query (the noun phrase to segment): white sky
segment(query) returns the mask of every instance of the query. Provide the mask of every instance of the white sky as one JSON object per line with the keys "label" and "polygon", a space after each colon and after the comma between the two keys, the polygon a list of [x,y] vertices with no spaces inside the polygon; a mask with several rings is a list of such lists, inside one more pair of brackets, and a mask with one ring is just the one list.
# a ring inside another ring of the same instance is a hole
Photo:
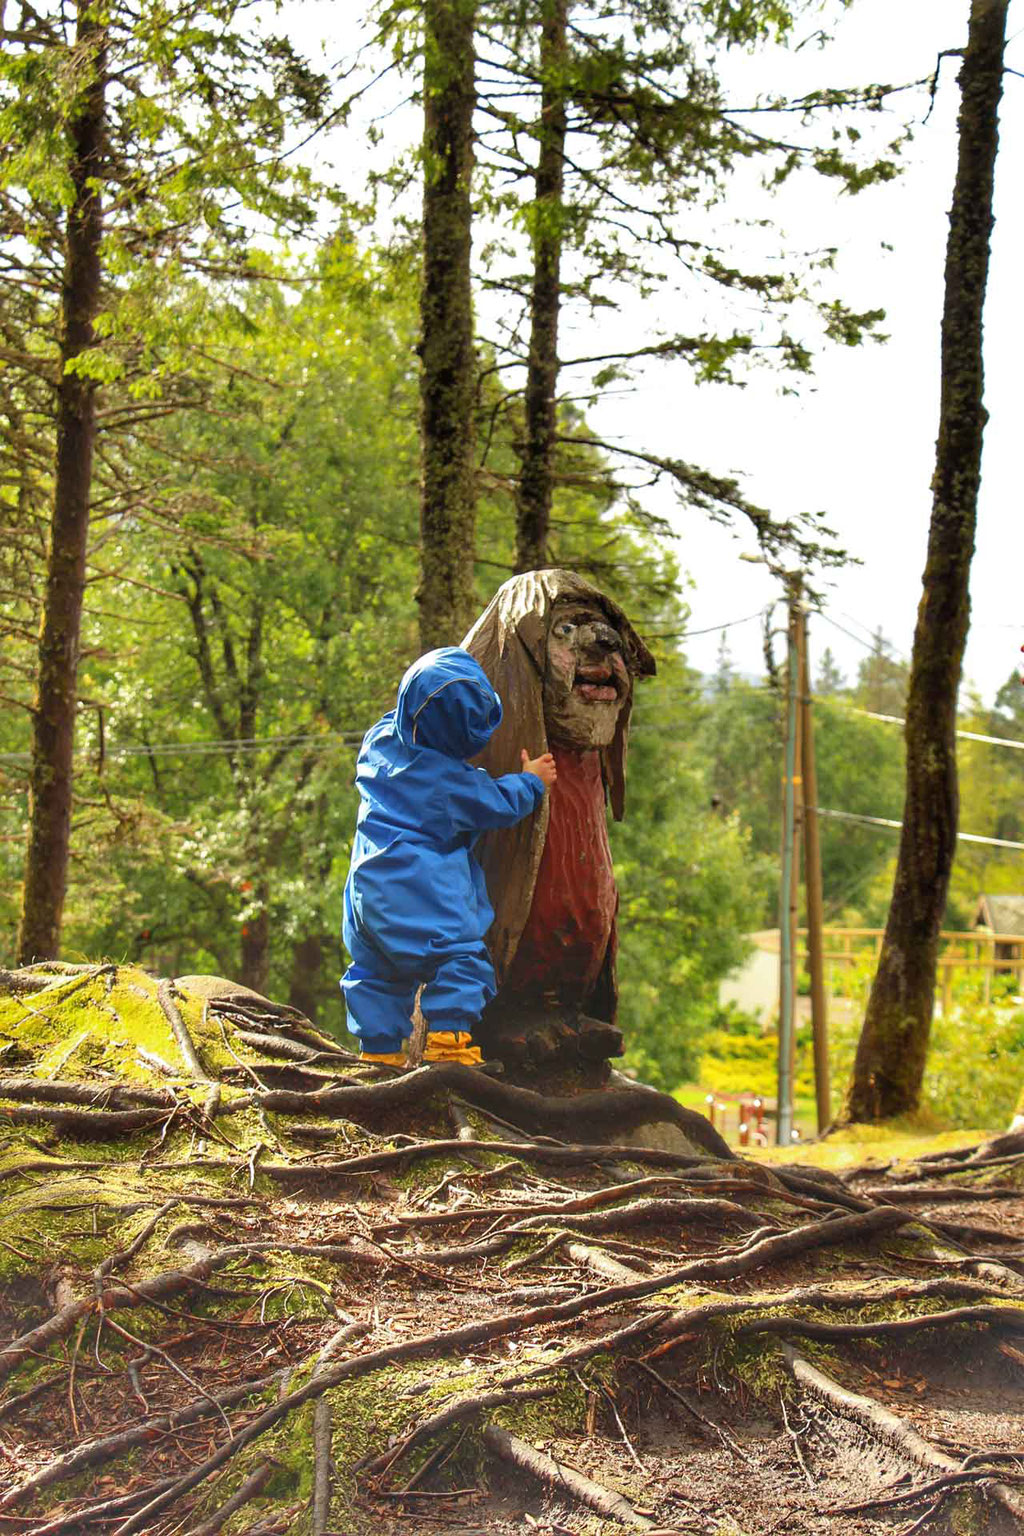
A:
{"label": "white sky", "polygon": [[[926,97],[896,97],[896,111],[911,110],[917,121],[901,178],[851,199],[817,177],[797,177],[774,204],[774,214],[795,250],[837,245],[841,256],[832,286],[853,308],[885,308],[888,344],[829,349],[819,355],[814,378],[794,397],[765,369],[743,390],[694,385],[685,363],[653,365],[630,394],[613,392],[588,413],[591,424],[608,440],[694,462],[718,473],[739,473],[747,496],[780,514],[820,510],[861,564],[831,575],[826,613],[844,629],[865,638],[880,625],[901,655],[909,656],[925,552],[937,417],[939,340],[945,236],[956,161],[957,60],[945,60],[936,106],[925,123]],[[1024,607],[1017,596],[1024,564],[1024,530],[1015,457],[1020,411],[1014,368],[1024,352],[1024,314],[1018,279],[1024,238],[1024,210],[1018,191],[1024,166],[1024,79],[1008,75],[1003,98],[994,244],[986,314],[986,400],[989,411],[965,679],[989,700],[1016,667],[1024,632]],[[828,49],[735,58],[728,77],[735,101],[748,100],[760,89],[800,91],[824,85],[909,81],[930,74],[939,52],[965,42],[970,0],[855,0]],[[691,628],[715,631],[687,641],[687,657],[704,671],[713,668],[721,625],[761,609],[779,590],[766,571],[735,558],[754,541],[708,524],[701,515],[680,510],[669,490],[650,493],[650,503],[679,529],[681,563],[690,576]],[[562,354],[604,351],[616,335],[634,338],[640,331],[693,332],[694,312],[668,293],[655,304],[630,299],[618,320],[576,321]],[[306,2],[288,17],[297,42],[333,65],[357,43],[362,7]],[[866,650],[820,617],[811,624],[812,665],[828,644],[850,677]],[[368,162],[356,123],[324,146],[343,178],[359,177]],[[733,663],[752,674],[762,670],[760,626],[754,621],[728,631]],[[1008,64],[1024,71],[1024,11],[1011,6]],[[411,113],[400,109],[382,125],[389,145],[418,130]],[[734,215],[766,211],[752,190],[749,210],[733,205]]]}

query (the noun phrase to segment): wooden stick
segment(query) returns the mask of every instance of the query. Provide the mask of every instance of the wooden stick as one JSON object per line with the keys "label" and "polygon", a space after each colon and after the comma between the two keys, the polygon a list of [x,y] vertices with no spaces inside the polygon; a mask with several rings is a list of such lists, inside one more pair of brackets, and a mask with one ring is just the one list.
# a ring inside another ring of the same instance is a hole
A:
{"label": "wooden stick", "polygon": [[598,1249],[582,1243],[570,1242],[566,1248],[567,1255],[575,1262],[581,1264],[606,1280],[615,1283],[630,1281],[638,1277],[637,1270],[624,1264]]}
{"label": "wooden stick", "polygon": [[317,1399],[314,1407],[313,1432],[314,1472],[311,1508],[311,1536],[325,1536],[329,1526],[331,1490],[332,1417],[329,1397],[325,1394]]}

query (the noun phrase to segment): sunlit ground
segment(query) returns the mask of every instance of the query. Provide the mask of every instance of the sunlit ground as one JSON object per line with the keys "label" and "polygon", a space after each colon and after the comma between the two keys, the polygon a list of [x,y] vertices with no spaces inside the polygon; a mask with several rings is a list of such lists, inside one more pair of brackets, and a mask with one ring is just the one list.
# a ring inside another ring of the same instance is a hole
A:
{"label": "sunlit ground", "polygon": [[[817,1140],[814,1100],[797,1097],[794,1120],[801,1134],[788,1148],[774,1145],[774,1121],[766,1119],[763,1127],[769,1143],[763,1146],[749,1140],[742,1146],[739,1134],[739,1101],[719,1097],[715,1124],[731,1146],[760,1161],[789,1163],[802,1162],[821,1167],[841,1169],[875,1161],[882,1164],[897,1160],[912,1160],[924,1154],[976,1145],[1006,1131],[1006,1125],[945,1129],[938,1127],[927,1112],[899,1119],[884,1126],[857,1126],[834,1132],[822,1141]],[[683,1105],[702,1114],[707,1114],[707,1089],[693,1083],[676,1090],[673,1096]]]}

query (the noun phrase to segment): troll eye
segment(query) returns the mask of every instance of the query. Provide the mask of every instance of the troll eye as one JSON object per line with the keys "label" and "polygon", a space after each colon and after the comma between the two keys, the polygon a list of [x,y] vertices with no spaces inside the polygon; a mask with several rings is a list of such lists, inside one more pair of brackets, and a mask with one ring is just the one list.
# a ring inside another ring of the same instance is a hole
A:
{"label": "troll eye", "polygon": [[578,626],[575,622],[568,620],[562,620],[553,625],[553,633],[560,638],[570,638],[576,631]]}

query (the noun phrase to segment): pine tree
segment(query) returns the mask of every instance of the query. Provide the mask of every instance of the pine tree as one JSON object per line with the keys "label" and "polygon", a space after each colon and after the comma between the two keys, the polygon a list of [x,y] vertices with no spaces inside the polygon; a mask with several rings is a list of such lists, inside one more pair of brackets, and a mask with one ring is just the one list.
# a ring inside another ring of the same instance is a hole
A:
{"label": "pine tree", "polygon": [[993,222],[992,209],[1008,0],[972,0],[968,38],[960,76],[959,154],[946,256],[940,411],[927,560],[913,648],[906,712],[907,778],[902,830],[892,897],[882,948],[857,1051],[846,1111],[852,1121],[887,1119],[913,1110],[918,1103],[933,1013],[939,937],[957,844],[958,794],[956,751],[956,708],[969,620],[969,572],[973,554],[985,413],[983,405],[982,322]]}

